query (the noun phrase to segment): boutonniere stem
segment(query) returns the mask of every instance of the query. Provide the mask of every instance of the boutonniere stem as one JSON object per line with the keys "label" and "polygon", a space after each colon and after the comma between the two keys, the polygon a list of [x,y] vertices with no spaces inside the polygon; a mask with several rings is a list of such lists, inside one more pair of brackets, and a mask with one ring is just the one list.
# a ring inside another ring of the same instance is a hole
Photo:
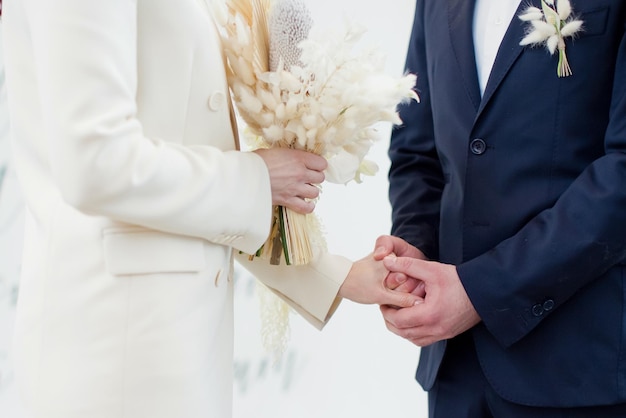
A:
{"label": "boutonniere stem", "polygon": [[568,61],[565,49],[566,49],[565,38],[570,37],[574,37],[582,28],[583,21],[574,17],[573,10],[569,0],[541,0],[541,9],[532,6],[527,8],[519,17],[522,21],[530,22],[529,31],[519,44],[523,46],[528,45],[545,45],[551,55],[558,51],[558,58],[557,73],[558,77],[566,77],[573,74]]}

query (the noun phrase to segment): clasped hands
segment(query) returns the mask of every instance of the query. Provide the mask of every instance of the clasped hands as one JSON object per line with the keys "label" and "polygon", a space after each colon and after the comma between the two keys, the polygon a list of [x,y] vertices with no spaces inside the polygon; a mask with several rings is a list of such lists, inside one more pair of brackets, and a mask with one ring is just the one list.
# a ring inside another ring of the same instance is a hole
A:
{"label": "clasped hands", "polygon": [[426,346],[438,341],[454,337],[480,322],[480,318],[467,295],[454,266],[427,260],[421,251],[400,238],[391,236],[382,236],[377,239],[375,252],[354,263],[353,267],[340,290],[340,295],[359,303],[379,304],[387,327],[392,332],[420,346]]}

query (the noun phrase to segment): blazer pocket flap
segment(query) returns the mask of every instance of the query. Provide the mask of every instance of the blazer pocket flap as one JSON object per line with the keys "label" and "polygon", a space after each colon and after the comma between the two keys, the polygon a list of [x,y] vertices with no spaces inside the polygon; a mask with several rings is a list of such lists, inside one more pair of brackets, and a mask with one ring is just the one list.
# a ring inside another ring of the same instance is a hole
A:
{"label": "blazer pocket flap", "polygon": [[135,230],[105,230],[103,239],[104,245],[104,257],[107,270],[112,275],[128,275],[158,273],[185,273],[198,272],[204,269],[206,265],[202,241],[200,239],[141,229]]}
{"label": "blazer pocket flap", "polygon": [[608,14],[609,11],[607,7],[603,7],[605,8],[600,8],[581,13],[579,19],[583,21],[581,36],[583,37],[590,36],[602,35],[605,33],[607,24]]}

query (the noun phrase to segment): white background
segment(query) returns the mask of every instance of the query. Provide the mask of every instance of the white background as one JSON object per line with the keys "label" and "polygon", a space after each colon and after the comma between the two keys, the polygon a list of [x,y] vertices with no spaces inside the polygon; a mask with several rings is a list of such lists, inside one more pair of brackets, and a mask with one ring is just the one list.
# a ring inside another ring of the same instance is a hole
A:
{"label": "white background", "polygon": [[[291,316],[291,334],[288,347],[280,361],[276,362],[260,347],[258,309],[254,280],[239,269],[235,283],[236,328],[235,355],[234,418],[317,418],[368,417],[421,418],[427,416],[425,395],[413,378],[419,354],[418,348],[387,331],[377,307],[360,305],[345,300],[323,332],[316,330],[295,314]],[[372,251],[376,237],[389,232],[390,220],[386,175],[389,165],[386,154],[390,127],[383,124],[380,128],[380,140],[368,155],[381,167],[377,176],[365,178],[363,183],[344,186],[325,184],[317,210],[325,228],[329,251],[357,260]],[[357,0],[306,0],[316,24],[330,29],[339,27],[346,16],[368,28],[362,46],[377,45],[387,53],[387,72],[392,75],[401,76],[414,10],[414,0],[392,0],[385,2]],[[9,351],[17,272],[19,268],[20,216],[9,226],[2,224],[22,202],[10,171],[0,184],[0,418],[22,418],[18,412]],[[0,85],[0,175],[7,162],[8,147],[6,135],[2,129],[6,116]]]}
{"label": "white background", "polygon": [[[328,325],[319,333],[299,317],[292,316],[292,333],[288,350],[280,364],[268,370],[270,357],[258,355],[263,352],[258,338],[258,323],[255,319],[256,301],[252,295],[246,299],[241,295],[252,294],[248,277],[239,277],[236,290],[236,373],[234,414],[236,418],[259,417],[310,418],[369,417],[420,418],[427,416],[426,395],[413,378],[419,354],[417,347],[388,332],[377,307],[360,305],[345,300]],[[390,166],[386,155],[390,126],[381,126],[380,139],[369,154],[379,165],[381,171],[374,177],[366,177],[363,183],[344,186],[325,184],[316,211],[323,222],[330,251],[356,260],[372,251],[375,239],[390,230],[390,209],[387,196],[387,171]],[[349,0],[307,0],[316,24],[332,28],[343,24],[345,15],[369,28],[360,45],[378,45],[387,55],[387,72],[392,75],[401,75],[414,12],[414,0],[395,0],[384,2]]]}

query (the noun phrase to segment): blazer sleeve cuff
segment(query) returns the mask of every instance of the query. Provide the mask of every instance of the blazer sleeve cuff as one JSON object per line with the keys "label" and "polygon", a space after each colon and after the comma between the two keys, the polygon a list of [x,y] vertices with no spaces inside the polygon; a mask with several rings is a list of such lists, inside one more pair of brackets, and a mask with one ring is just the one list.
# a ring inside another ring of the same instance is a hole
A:
{"label": "blazer sleeve cuff", "polygon": [[220,214],[220,219],[217,223],[211,218],[211,233],[205,238],[214,243],[232,247],[247,254],[254,254],[263,244],[269,235],[272,221],[272,199],[269,173],[266,165],[262,158],[252,152],[229,151],[224,154],[229,163],[226,167],[233,171],[228,174],[237,180],[232,183],[232,190],[222,190],[223,194],[221,199],[230,202],[241,202],[224,207]]}
{"label": "blazer sleeve cuff", "polygon": [[509,347],[527,335],[542,319],[531,316],[528,309],[520,308],[521,302],[514,297],[507,297],[498,295],[498,289],[503,287],[501,283],[486,279],[493,275],[494,268],[490,269],[479,259],[475,259],[457,266],[457,272],[469,298],[487,329],[502,347]]}
{"label": "blazer sleeve cuff", "polygon": [[352,266],[352,262],[344,257],[326,253],[318,255],[310,264],[300,266],[270,265],[268,260],[257,258],[249,260],[247,255],[243,254],[235,255],[239,264],[247,270],[289,305],[312,325],[321,330],[331,317],[339,305],[341,299],[338,295],[339,290]]}

